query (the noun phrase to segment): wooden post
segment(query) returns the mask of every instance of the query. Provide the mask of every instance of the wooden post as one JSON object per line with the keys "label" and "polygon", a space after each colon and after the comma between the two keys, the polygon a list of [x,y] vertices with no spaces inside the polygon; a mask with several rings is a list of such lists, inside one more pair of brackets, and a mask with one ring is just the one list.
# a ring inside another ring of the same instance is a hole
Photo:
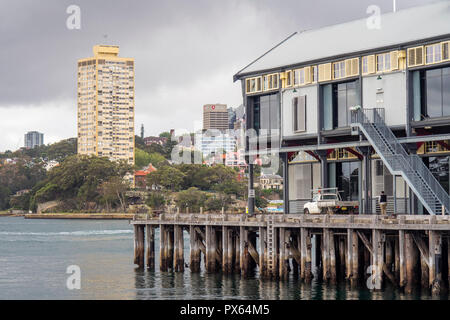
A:
{"label": "wooden post", "polygon": [[280,248],[279,244],[280,232],[280,228],[274,228],[273,232],[273,247],[274,245],[273,252],[273,268],[271,276],[272,277],[276,279],[279,277],[279,271],[278,273],[279,268],[280,258]]}
{"label": "wooden post", "polygon": [[314,234],[315,242],[315,248],[314,246],[315,254],[315,262],[314,260],[315,272],[316,272],[315,276],[318,280],[322,280],[323,276],[323,266],[321,266],[322,257],[323,251],[323,233],[322,235],[316,234],[315,236]]}
{"label": "wooden post", "polygon": [[337,280],[336,250],[335,245],[335,239],[333,230],[330,229],[329,232],[329,271],[331,283],[336,284]]}
{"label": "wooden post", "polygon": [[345,258],[346,252],[346,243],[344,240],[343,236],[339,235],[341,236],[338,236],[339,252],[339,277],[341,278],[345,278],[346,266],[346,256]]}
{"label": "wooden post", "polygon": [[240,229],[238,233],[237,231],[236,234],[234,238],[235,252],[235,260],[234,269],[235,273],[241,273],[241,256],[240,251],[241,243],[240,238],[241,240],[241,234]]}
{"label": "wooden post", "polygon": [[301,228],[300,233],[301,241],[300,239],[301,251],[301,278],[305,280],[306,283],[310,283],[312,279],[312,250],[311,239],[310,235],[309,230],[305,228]]}
{"label": "wooden post", "polygon": [[395,278],[398,285],[400,282],[400,252],[399,239],[396,237],[394,241],[394,262]]}
{"label": "wooden post", "polygon": [[154,271],[155,267],[155,230],[153,226],[151,225],[147,225],[147,268],[150,270]]}
{"label": "wooden post", "polygon": [[329,256],[330,234],[329,229],[325,228],[323,229],[322,244],[322,267],[323,281],[327,281],[330,279],[330,275],[329,264],[330,266],[329,257]]}
{"label": "wooden post", "polygon": [[160,226],[160,272],[164,272],[168,271],[167,258],[167,235],[166,226],[162,224]]}
{"label": "wooden post", "polygon": [[286,275],[287,267],[286,269],[285,252],[285,228],[279,228],[279,277],[283,280],[287,278]]}
{"label": "wooden post", "polygon": [[173,227],[167,227],[166,229],[168,234],[167,241],[168,239],[167,250],[167,261],[168,269],[172,270],[173,272],[174,268],[174,263],[173,265],[174,259],[174,231]]}
{"label": "wooden post", "polygon": [[350,277],[351,286],[355,286],[358,284],[359,278],[359,239],[356,230],[351,230],[352,243],[352,247],[351,249],[352,253],[351,262],[351,279]]}
{"label": "wooden post", "polygon": [[393,244],[392,239],[386,237],[385,248],[385,255],[386,265],[390,272],[391,270],[392,272],[392,267],[394,259],[393,252]]}
{"label": "wooden post", "polygon": [[290,244],[291,232],[288,228],[287,231],[285,228],[284,246],[285,264],[285,274],[284,276],[286,280],[289,278],[289,274],[291,270],[290,261]]}
{"label": "wooden post", "polygon": [[[448,282],[449,286],[450,287],[450,237],[448,237],[447,240],[447,253],[448,269]],[[449,287],[449,290],[450,290],[450,288]]]}
{"label": "wooden post", "polygon": [[423,288],[428,288],[429,286],[429,276],[428,257],[424,257],[421,253],[420,255],[420,259],[421,275],[421,284]]}
{"label": "wooden post", "polygon": [[[257,260],[259,264],[259,255],[258,258],[256,261],[252,258],[251,259],[252,252],[253,254],[257,253],[256,251],[257,245],[256,232],[250,232],[249,230],[248,235],[248,243],[247,247],[249,248],[249,253],[250,255],[248,259],[249,261],[249,269],[252,273],[253,274],[256,268],[257,264]],[[255,250],[250,251],[250,245]]]}
{"label": "wooden post", "polygon": [[138,264],[138,225],[133,225],[134,227],[134,259],[133,263],[135,264]]}
{"label": "wooden post", "polygon": [[[300,255],[301,249],[301,244],[300,246],[301,241],[299,229],[298,232],[291,234],[292,240],[291,254],[293,257],[292,261],[293,271],[294,278],[297,279],[299,275],[299,271],[301,263],[301,253]],[[296,258],[298,255],[298,259]],[[295,251],[295,256],[294,254]]]}
{"label": "wooden post", "polygon": [[375,274],[372,272],[372,278],[375,282],[374,283],[374,290],[381,290],[383,283],[383,275],[384,253],[384,246],[383,235],[380,229],[372,229],[372,262]]}
{"label": "wooden post", "polygon": [[143,225],[134,225],[135,238],[134,249],[134,264],[137,264],[139,268],[144,268],[144,264],[145,244],[145,226]]}
{"label": "wooden post", "polygon": [[228,227],[226,226],[222,226],[222,270],[224,274],[229,274],[231,270],[230,269],[231,264],[229,260],[229,256],[228,251],[229,248],[228,243]]}
{"label": "wooden post", "polygon": [[266,256],[267,252],[266,245],[266,228],[264,227],[259,227],[259,250],[260,248],[259,257],[259,269],[260,277],[264,278],[264,277],[268,276],[265,274],[267,273],[266,264]]}
{"label": "wooden post", "polygon": [[234,247],[233,231],[231,228],[227,228],[227,243],[228,247],[227,252],[228,258],[227,256],[228,264],[228,271],[230,274],[233,273],[234,265],[233,266],[234,261],[233,260],[235,256],[234,252],[235,246]]}
{"label": "wooden post", "polygon": [[183,272],[184,270],[184,247],[183,228],[179,225],[174,225],[174,262],[173,260],[174,266],[174,271],[177,272]]}
{"label": "wooden post", "polygon": [[241,273],[243,277],[247,277],[248,276],[249,268],[249,263],[248,242],[248,232],[245,227],[240,227],[240,263]]}
{"label": "wooden post", "polygon": [[345,264],[346,264],[346,272],[345,277],[349,282],[352,276],[352,267],[353,247],[353,242],[352,229],[347,229],[347,252]]}
{"label": "wooden post", "polygon": [[429,284],[431,288],[432,295],[441,295],[442,279],[442,237],[439,231],[433,231],[429,230],[429,262],[430,266],[429,275]]}
{"label": "wooden post", "polygon": [[399,230],[399,242],[398,240],[399,246],[399,284],[402,289],[406,286],[406,243],[405,231],[403,230]]}
{"label": "wooden post", "polygon": [[215,243],[216,245],[214,228],[212,226],[208,225],[206,227],[206,271],[209,273],[215,272],[216,260],[216,249],[215,245]]}
{"label": "wooden post", "polygon": [[190,268],[191,272],[200,272],[201,254],[199,246],[199,236],[196,230],[194,225],[190,225],[190,232],[189,230],[190,236]]}
{"label": "wooden post", "polygon": [[418,256],[417,249],[415,246],[412,235],[408,231],[405,234],[405,245],[406,267],[406,280],[405,293],[412,293],[415,285],[417,281],[416,270],[416,265],[418,261]]}

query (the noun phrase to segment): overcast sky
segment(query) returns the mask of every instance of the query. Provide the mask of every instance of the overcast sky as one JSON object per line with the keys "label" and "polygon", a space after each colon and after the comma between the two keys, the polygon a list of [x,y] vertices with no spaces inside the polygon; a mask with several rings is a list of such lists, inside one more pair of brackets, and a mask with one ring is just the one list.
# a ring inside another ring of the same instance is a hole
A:
{"label": "overcast sky", "polygon": [[[240,82],[233,83],[232,76],[240,69],[293,32],[368,17],[366,10],[369,5],[378,5],[383,13],[392,11],[394,0],[191,0],[165,1],[63,0],[0,0],[0,151],[15,150],[23,146],[23,134],[33,130],[44,132],[45,144],[76,136],[76,71],[78,59],[92,56],[92,47],[96,44],[120,45],[120,56],[135,58],[135,99],[136,109],[135,128],[138,135],[142,122],[145,127],[145,135],[156,135],[171,128],[193,130],[196,121],[201,124],[203,103],[224,103],[232,107],[238,107],[242,102]],[[72,3],[81,7],[81,30],[69,30],[66,26],[67,15],[66,10]],[[397,0],[397,10],[429,3],[437,0]]]}

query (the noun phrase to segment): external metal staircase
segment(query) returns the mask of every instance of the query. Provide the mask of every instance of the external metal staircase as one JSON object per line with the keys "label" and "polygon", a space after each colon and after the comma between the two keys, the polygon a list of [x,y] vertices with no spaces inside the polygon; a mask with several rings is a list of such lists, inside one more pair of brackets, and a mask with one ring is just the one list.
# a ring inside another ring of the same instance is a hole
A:
{"label": "external metal staircase", "polygon": [[372,109],[358,109],[352,111],[352,132],[357,133],[353,128],[358,128],[365,136],[382,160],[392,175],[401,175],[429,213],[435,215],[446,214],[450,214],[450,199],[449,195],[418,156],[414,154],[408,154],[405,149],[399,142],[384,120],[384,108],[376,108]]}

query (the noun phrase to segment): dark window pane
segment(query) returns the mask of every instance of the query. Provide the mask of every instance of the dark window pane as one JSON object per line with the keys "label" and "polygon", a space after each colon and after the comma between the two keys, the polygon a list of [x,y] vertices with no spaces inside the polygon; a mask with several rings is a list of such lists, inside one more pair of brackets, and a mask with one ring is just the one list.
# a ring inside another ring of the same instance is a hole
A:
{"label": "dark window pane", "polygon": [[338,85],[337,98],[337,109],[338,124],[337,122],[338,127],[345,127],[347,124],[347,97],[346,84],[340,84]]}
{"label": "dark window pane", "polygon": [[445,116],[449,116],[450,114],[450,68],[444,68],[443,71],[442,85],[443,91],[443,115]]}
{"label": "dark window pane", "polygon": [[350,165],[350,192],[349,190],[350,196],[350,200],[358,200],[358,195],[359,191],[358,184],[358,169],[359,167],[357,162],[351,162]]}
{"label": "dark window pane", "polygon": [[438,117],[442,116],[442,86],[441,69],[437,69],[433,70],[426,70],[426,88],[427,110],[427,115],[430,117]]}
{"label": "dark window pane", "polygon": [[332,84],[328,84],[323,87],[323,129],[327,130],[331,130],[333,125],[333,107],[332,88]]}
{"label": "dark window pane", "polygon": [[[269,96],[270,102],[270,128],[273,129],[277,130],[279,127],[279,101],[278,96],[279,95],[276,94]],[[276,134],[276,130],[275,132],[272,132],[272,134]]]}
{"label": "dark window pane", "polygon": [[263,129],[270,129],[270,97],[268,96],[264,96],[260,97],[260,113],[261,111],[260,120],[260,128]]}
{"label": "dark window pane", "polygon": [[449,192],[449,161],[450,157],[448,156],[444,156],[442,157],[429,157],[429,168],[432,173],[434,176],[439,182],[446,191]]}

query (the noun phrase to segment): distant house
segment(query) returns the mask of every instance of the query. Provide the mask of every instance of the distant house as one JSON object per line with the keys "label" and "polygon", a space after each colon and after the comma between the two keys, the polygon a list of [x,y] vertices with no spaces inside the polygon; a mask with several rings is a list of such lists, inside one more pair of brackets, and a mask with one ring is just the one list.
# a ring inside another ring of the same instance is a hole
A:
{"label": "distant house", "polygon": [[144,143],[148,146],[152,144],[157,144],[162,146],[163,145],[167,142],[168,139],[165,137],[161,137],[151,136],[149,137],[145,137],[144,139]]}
{"label": "distant house", "polygon": [[283,179],[280,175],[272,174],[261,174],[259,183],[262,189],[266,189],[281,190],[283,189]]}
{"label": "distant house", "polygon": [[150,164],[143,170],[139,170],[135,171],[135,183],[136,187],[145,189],[147,187],[146,184],[146,177],[148,174],[157,170],[152,164]]}
{"label": "distant house", "polygon": [[48,171],[54,168],[54,167],[59,166],[59,162],[55,160],[51,160],[49,161],[45,164],[45,168],[47,172]]}

